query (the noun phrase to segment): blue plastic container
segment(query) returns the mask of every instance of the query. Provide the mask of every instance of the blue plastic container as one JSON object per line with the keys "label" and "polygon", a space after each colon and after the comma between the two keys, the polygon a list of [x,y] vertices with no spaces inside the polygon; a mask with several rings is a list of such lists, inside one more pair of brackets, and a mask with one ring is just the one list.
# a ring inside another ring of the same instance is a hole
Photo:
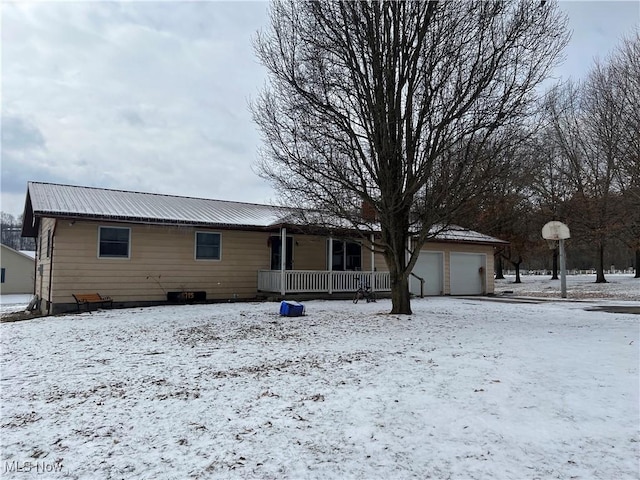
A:
{"label": "blue plastic container", "polygon": [[282,301],[280,307],[280,315],[285,316],[291,317],[300,316],[304,315],[305,309],[304,305],[300,303],[293,301]]}

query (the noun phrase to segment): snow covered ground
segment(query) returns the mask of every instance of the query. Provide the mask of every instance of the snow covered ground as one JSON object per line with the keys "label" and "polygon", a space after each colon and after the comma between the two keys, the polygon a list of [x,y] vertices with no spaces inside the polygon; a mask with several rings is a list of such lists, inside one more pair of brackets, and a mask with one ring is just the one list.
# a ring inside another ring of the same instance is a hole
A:
{"label": "snow covered ground", "polygon": [[[640,279],[636,279],[630,274],[605,274],[607,283],[601,284],[595,284],[595,275],[567,275],[567,299],[597,299],[602,298],[640,301]],[[550,275],[521,275],[522,284],[514,284],[515,276],[508,276],[503,280],[496,280],[495,292],[498,296],[501,292],[512,291],[514,295],[523,296],[548,297],[560,298],[561,287],[560,280],[550,280]]]}
{"label": "snow covered ground", "polygon": [[30,294],[9,294],[7,295],[0,295],[0,315],[3,314],[14,312],[24,311],[32,298],[34,296]]}
{"label": "snow covered ground", "polygon": [[1,478],[141,479],[270,478],[569,479],[637,479],[639,475],[639,316],[586,310],[596,302],[553,301],[525,303],[439,297],[413,300],[413,316],[387,315],[391,302],[306,301],[306,317],[279,318],[277,303],[242,303],[111,310],[1,324]]}

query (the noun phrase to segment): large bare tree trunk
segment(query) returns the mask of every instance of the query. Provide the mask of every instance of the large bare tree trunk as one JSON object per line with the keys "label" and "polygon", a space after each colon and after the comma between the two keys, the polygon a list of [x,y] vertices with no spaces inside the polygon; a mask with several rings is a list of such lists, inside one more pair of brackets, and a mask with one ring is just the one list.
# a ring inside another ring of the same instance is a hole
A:
{"label": "large bare tree trunk", "polygon": [[640,248],[635,250],[635,274],[634,278],[640,278]]}
{"label": "large bare tree trunk", "polygon": [[504,279],[503,266],[503,260],[501,254],[498,254],[496,258],[496,262],[495,264],[496,266],[495,279]]}
{"label": "large bare tree trunk", "polygon": [[520,266],[522,262],[522,258],[520,256],[517,261],[511,260],[510,261],[513,265],[515,269],[516,277],[514,283],[517,284],[523,283],[521,282],[520,273]]}
{"label": "large bare tree trunk", "polygon": [[391,273],[392,301],[392,309],[390,313],[395,314],[405,314],[409,315],[412,314],[410,303],[410,295],[408,285],[408,276]]}
{"label": "large bare tree trunk", "polygon": [[596,277],[596,283],[608,283],[604,275],[604,243],[599,241],[597,254]]}
{"label": "large bare tree trunk", "polygon": [[406,212],[396,215],[384,216],[382,220],[383,225],[382,237],[385,245],[384,254],[390,272],[390,276],[392,299],[392,308],[390,313],[397,314],[412,314],[410,303],[410,296],[408,286],[408,277],[413,267],[413,263],[407,261],[407,254],[409,223],[409,212],[406,208]]}
{"label": "large bare tree trunk", "polygon": [[557,280],[559,279],[558,274],[558,262],[559,250],[557,247],[553,249],[552,270],[552,275],[551,280]]}

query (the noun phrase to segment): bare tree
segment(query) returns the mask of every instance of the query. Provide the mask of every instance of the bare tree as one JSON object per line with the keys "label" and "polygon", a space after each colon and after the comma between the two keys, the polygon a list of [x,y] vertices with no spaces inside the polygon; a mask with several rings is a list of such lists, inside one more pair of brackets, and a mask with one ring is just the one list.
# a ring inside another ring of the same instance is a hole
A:
{"label": "bare tree", "polygon": [[35,244],[34,239],[30,239],[21,237],[22,220],[21,216],[17,219],[12,215],[4,212],[0,212],[0,221],[1,243],[10,247],[16,250],[35,250]]}
{"label": "bare tree", "polygon": [[[533,191],[531,198],[535,205],[539,218],[539,227],[552,220],[558,220],[567,224],[571,223],[567,217],[566,206],[571,191],[566,176],[567,170],[565,156],[554,140],[554,129],[549,125],[544,124],[545,119],[541,118],[541,126],[533,140],[533,148],[540,161],[535,164],[531,177],[531,187]],[[552,280],[558,280],[559,256],[559,250],[557,246],[550,250],[552,257]]]}
{"label": "bare tree", "polygon": [[510,263],[516,271],[515,283],[521,283],[520,266],[528,259],[540,242],[539,231],[537,224],[538,218],[534,216],[533,189],[535,174],[541,169],[540,164],[544,162],[536,145],[537,121],[533,121],[528,125],[523,125],[519,128],[501,132],[501,135],[494,135],[494,139],[500,139],[496,149],[490,154],[494,161],[501,163],[503,172],[487,180],[488,186],[481,198],[471,198],[455,218],[456,222],[508,241],[509,244],[495,250],[496,279],[505,279],[502,270],[504,261]]}
{"label": "bare tree", "polygon": [[623,122],[628,126],[625,130],[628,135],[621,141],[617,176],[618,187],[621,192],[621,207],[624,211],[625,222],[621,231],[623,240],[635,252],[635,277],[640,279],[640,31],[636,31],[634,35],[624,39],[612,58],[610,63],[611,79],[622,101],[617,106]]}
{"label": "bare tree", "polygon": [[[487,147],[495,132],[513,127],[529,114],[536,86],[546,78],[567,41],[566,20],[555,3],[534,1],[502,2],[471,1],[423,2],[310,2],[281,0],[271,4],[269,29],[255,38],[257,56],[270,72],[269,84],[252,106],[254,118],[263,133],[264,145],[258,171],[278,189],[284,203],[326,212],[325,221],[334,218],[368,236],[375,231],[391,275],[393,313],[411,314],[408,278],[424,242],[447,225],[455,212],[470,198],[482,196],[490,177],[503,173],[502,165],[491,156]],[[377,211],[377,226],[363,220],[359,207],[364,203]],[[407,256],[408,237],[413,248]]]}
{"label": "bare tree", "polygon": [[[553,89],[547,98],[550,116],[553,127],[553,140],[563,156],[563,177],[567,180],[570,193],[567,203],[575,233],[584,237],[596,248],[596,282],[606,282],[604,271],[604,255],[607,242],[615,236],[626,234],[637,243],[639,199],[637,194],[638,146],[638,86],[640,82],[632,77],[638,73],[637,64],[640,60],[631,53],[634,45],[637,53],[637,34],[634,42],[626,41],[626,50],[619,50],[606,62],[596,62],[587,79],[579,84],[570,83]],[[620,208],[622,203],[627,203],[627,209]]]}

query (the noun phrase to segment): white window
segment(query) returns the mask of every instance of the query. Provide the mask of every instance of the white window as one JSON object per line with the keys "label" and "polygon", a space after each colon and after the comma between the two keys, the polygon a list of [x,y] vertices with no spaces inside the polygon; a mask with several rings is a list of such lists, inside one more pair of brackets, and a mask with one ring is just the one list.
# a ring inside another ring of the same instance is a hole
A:
{"label": "white window", "polygon": [[122,227],[99,227],[99,249],[98,254],[99,258],[129,258],[130,254],[130,228]]}
{"label": "white window", "polygon": [[[337,240],[333,240],[332,254],[333,253],[331,264],[334,271],[358,271],[362,269],[362,248],[360,243]],[[327,241],[327,269],[328,267],[329,259],[328,255],[329,251],[329,245]]]}
{"label": "white window", "polygon": [[195,247],[195,258],[198,260],[221,260],[221,233],[201,232],[196,232]]}

